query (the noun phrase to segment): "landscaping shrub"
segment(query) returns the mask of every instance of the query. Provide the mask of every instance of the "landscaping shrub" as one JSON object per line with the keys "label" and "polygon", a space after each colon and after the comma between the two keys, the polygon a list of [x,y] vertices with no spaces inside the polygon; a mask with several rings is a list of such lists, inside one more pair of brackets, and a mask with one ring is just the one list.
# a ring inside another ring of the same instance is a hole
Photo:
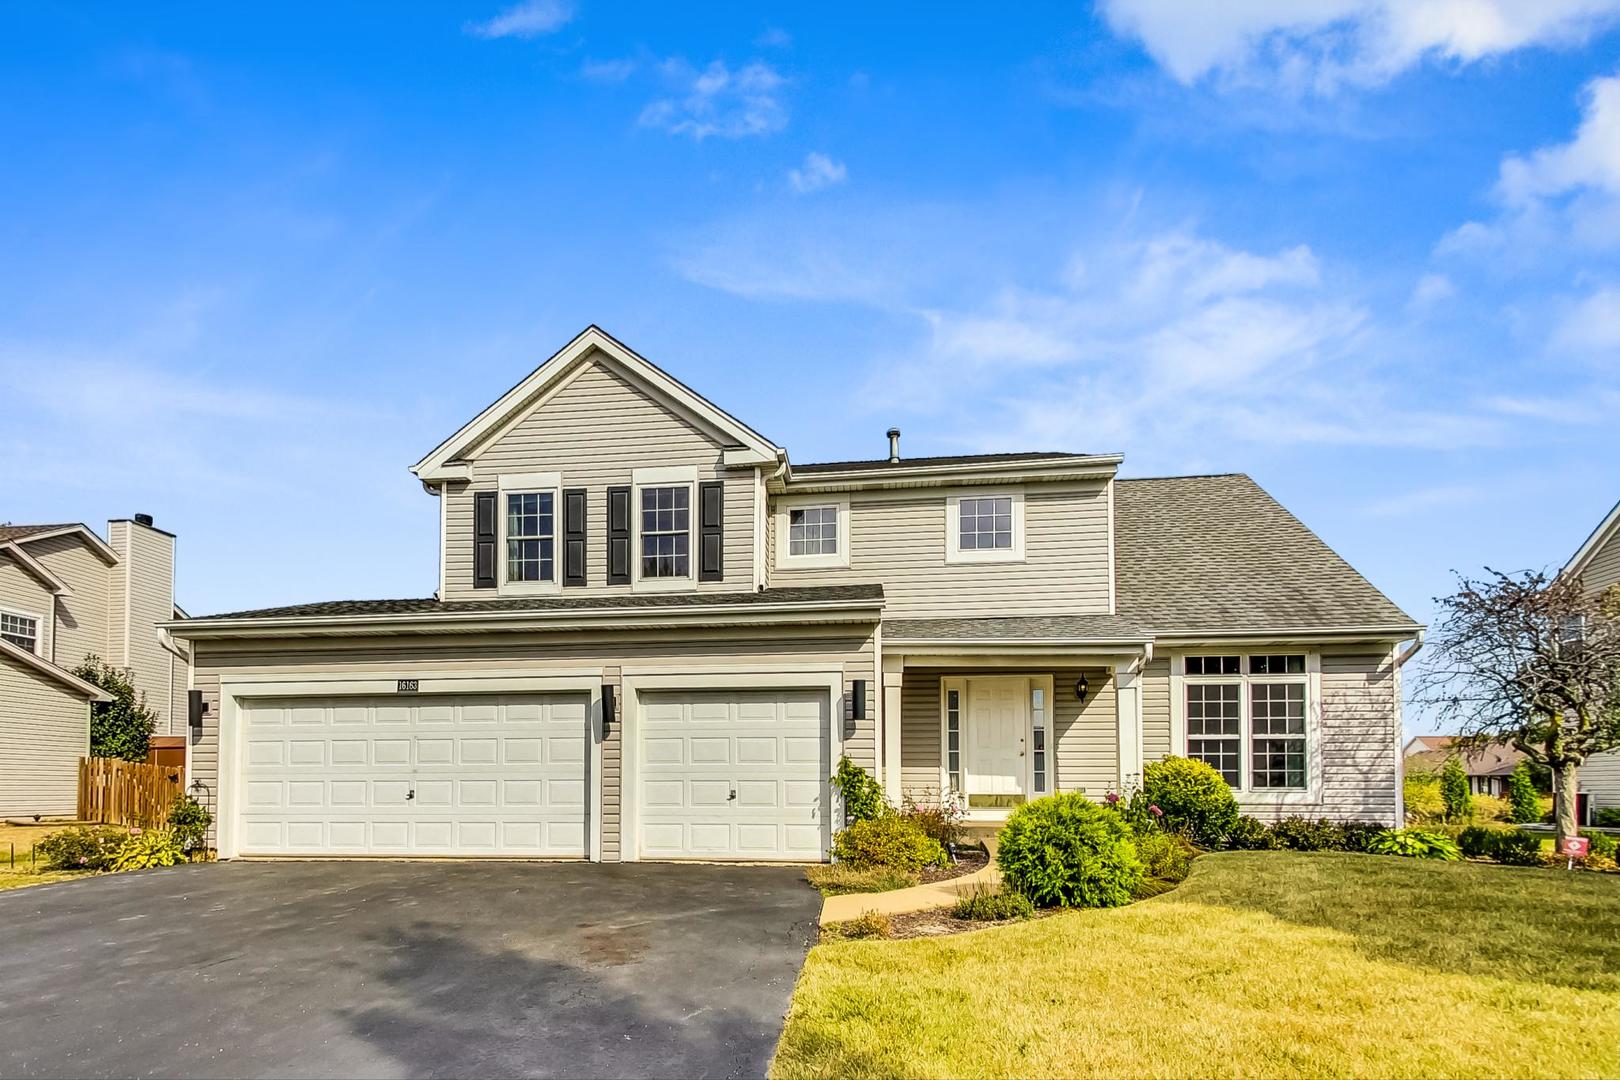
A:
{"label": "landscaping shrub", "polygon": [[1411,828],[1388,831],[1373,839],[1368,849],[1372,853],[1448,861],[1456,861],[1462,857],[1456,841],[1443,832]]}
{"label": "landscaping shrub", "polygon": [[1238,807],[1230,788],[1214,768],[1196,759],[1172,756],[1148,764],[1144,771],[1144,791],[1150,802],[1162,809],[1164,828],[1186,833],[1194,842],[1206,847],[1221,846],[1239,818]]}
{"label": "landscaping shrub", "polygon": [[1611,860],[1615,860],[1620,851],[1620,840],[1611,834],[1600,832],[1582,830],[1580,835],[1587,838],[1590,842],[1589,847],[1590,854]]}
{"label": "landscaping shrub", "polygon": [[1461,855],[1470,858],[1491,858],[1496,847],[1496,837],[1501,830],[1490,829],[1480,826],[1470,826],[1461,830],[1456,839]]}
{"label": "landscaping shrub", "polygon": [[1280,847],[1291,850],[1310,852],[1328,850],[1339,850],[1344,835],[1337,824],[1325,818],[1312,821],[1296,815],[1274,823],[1271,830]]}
{"label": "landscaping shrub", "polygon": [[1013,890],[976,889],[970,893],[961,897],[952,910],[952,914],[959,919],[994,922],[1028,918],[1034,915],[1035,909],[1031,901],[1021,893]]}
{"label": "landscaping shrub", "polygon": [[1159,831],[1137,836],[1135,842],[1137,857],[1142,864],[1148,877],[1174,883],[1178,883],[1186,878],[1197,851],[1185,837],[1179,834]]}
{"label": "landscaping shrub", "polygon": [[1372,844],[1381,836],[1390,831],[1386,826],[1374,822],[1353,821],[1340,824],[1341,838],[1340,850],[1363,853],[1370,851]]}
{"label": "landscaping shrub", "polygon": [[1040,906],[1109,907],[1126,904],[1143,875],[1129,825],[1117,814],[1092,803],[1079,791],[1047,796],[1024,804],[1011,814],[998,838],[997,864],[1005,882]]}
{"label": "landscaping shrub", "polygon": [[1596,825],[1604,827],[1620,827],[1620,807],[1608,807],[1595,810],[1594,821]]}
{"label": "landscaping shrub", "polygon": [[207,831],[214,818],[196,799],[185,793],[177,795],[170,807],[168,825],[183,853],[189,857],[205,850]]}
{"label": "landscaping shrub", "polygon": [[901,815],[891,813],[883,816],[854,822],[835,836],[832,853],[836,861],[858,869],[885,868],[916,872],[926,867],[947,865],[948,855],[938,842],[925,834],[915,823]]}
{"label": "landscaping shrub", "polygon": [[113,857],[110,866],[113,871],[123,871],[172,866],[184,861],[184,854],[173,832],[165,829],[132,830]]}
{"label": "landscaping shrub", "polygon": [[1541,803],[1528,762],[1522,759],[1509,777],[1508,786],[1509,817],[1512,822],[1519,824],[1538,822],[1541,816]]}
{"label": "landscaping shrub", "polygon": [[1126,798],[1114,792],[1107,793],[1103,805],[1120,816],[1132,830],[1133,835],[1140,836],[1158,832],[1163,828],[1163,810],[1151,801],[1145,791],[1138,789]]}
{"label": "landscaping shrub", "polygon": [[1273,850],[1279,846],[1278,839],[1267,825],[1256,818],[1248,815],[1241,815],[1228,832],[1225,847],[1236,850]]}
{"label": "landscaping shrub", "polygon": [[102,826],[91,828],[80,827],[63,830],[48,837],[37,844],[37,852],[49,868],[100,871],[108,869],[127,835],[120,829]]}
{"label": "landscaping shrub", "polygon": [[870,938],[884,938],[890,935],[892,927],[890,915],[875,911],[865,911],[854,919],[832,924],[827,928],[836,937],[851,939]]}
{"label": "landscaping shrub", "polygon": [[1440,791],[1439,776],[1433,773],[1411,772],[1405,778],[1403,786],[1404,820],[1410,823],[1421,824],[1440,820],[1444,816],[1445,806]]}
{"label": "landscaping shrub", "polygon": [[1492,839],[1489,857],[1505,865],[1524,866],[1541,865],[1541,838],[1537,835],[1516,830],[1498,830]]}
{"label": "landscaping shrub", "polygon": [[1473,795],[1472,820],[1477,821],[1511,823],[1513,810],[1510,802],[1505,798],[1487,795]]}
{"label": "landscaping shrub", "polygon": [[1473,809],[1473,797],[1469,788],[1468,777],[1460,758],[1453,756],[1447,759],[1440,777],[1440,790],[1445,816],[1448,821],[1466,821],[1471,817]]}
{"label": "landscaping shrub", "polygon": [[810,866],[806,872],[806,879],[825,896],[882,892],[909,887],[918,883],[919,877],[916,873],[887,867],[857,868],[841,863]]}
{"label": "landscaping shrub", "polygon": [[876,819],[889,811],[881,786],[871,774],[856,764],[846,755],[841,757],[835,775],[830,779],[843,798],[846,825]]}
{"label": "landscaping shrub", "polygon": [[963,810],[959,799],[947,797],[938,806],[923,806],[908,799],[901,812],[901,816],[913,823],[926,835],[944,846],[960,842],[962,835]]}

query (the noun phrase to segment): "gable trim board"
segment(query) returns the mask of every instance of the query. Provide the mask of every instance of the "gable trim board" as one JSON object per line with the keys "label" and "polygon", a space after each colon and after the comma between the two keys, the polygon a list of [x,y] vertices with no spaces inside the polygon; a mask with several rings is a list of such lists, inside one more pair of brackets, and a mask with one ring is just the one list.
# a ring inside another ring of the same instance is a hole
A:
{"label": "gable trim board", "polygon": [[4,639],[0,639],[0,655],[37,671],[53,679],[67,690],[91,702],[108,703],[114,699],[100,688],[74,675],[70,672]]}
{"label": "gable trim board", "polygon": [[57,596],[71,596],[75,593],[67,583],[37,560],[15,541],[0,543],[0,551],[11,557],[20,566]]}
{"label": "gable trim board", "polygon": [[1611,538],[1620,537],[1620,503],[1616,503],[1611,511],[1586,540],[1563,568],[1562,573],[1566,575],[1576,575],[1584,572],[1588,564],[1597,553]]}
{"label": "gable trim board", "polygon": [[116,552],[92,530],[81,523],[12,537],[9,542],[21,544],[29,544],[65,535],[76,535],[109,566],[116,565],[120,560]]}
{"label": "gable trim board", "polygon": [[[492,442],[504,430],[541,406],[545,396],[562,388],[593,357],[601,357],[664,404],[704,428],[729,440],[726,465],[772,464],[785,460],[785,452],[746,424],[722,410],[592,324],[486,409],[410,468],[424,482],[468,478],[469,472],[460,458]],[[744,453],[729,452],[740,448]]]}

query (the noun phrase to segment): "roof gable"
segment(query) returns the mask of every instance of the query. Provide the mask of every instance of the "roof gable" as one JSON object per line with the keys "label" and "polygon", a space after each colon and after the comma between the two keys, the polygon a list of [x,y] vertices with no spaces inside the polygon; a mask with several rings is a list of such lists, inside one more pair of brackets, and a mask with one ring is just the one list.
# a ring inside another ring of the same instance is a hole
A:
{"label": "roof gable", "polygon": [[98,535],[82,523],[63,523],[44,525],[0,526],[0,542],[11,542],[20,545],[26,545],[52,538],[67,535],[74,536],[110,566],[120,562],[117,553]]}
{"label": "roof gable", "polygon": [[73,591],[66,582],[41,563],[15,541],[0,541],[0,553],[8,556],[55,595],[72,595]]}
{"label": "roof gable", "polygon": [[592,362],[602,364],[675,414],[715,436],[733,464],[769,463],[782,459],[786,454],[769,440],[593,325],[586,329],[524,379],[411,468],[424,482],[467,477],[466,457],[477,452],[540,407]]}
{"label": "roof gable", "polygon": [[109,702],[113,700],[111,696],[100,688],[74,675],[70,672],[4,639],[0,639],[0,660],[5,660],[48,677],[70,691],[92,702]]}
{"label": "roof gable", "polygon": [[1562,573],[1569,575],[1577,575],[1583,573],[1588,565],[1609,542],[1620,542],[1620,503],[1617,503],[1564,567]]}

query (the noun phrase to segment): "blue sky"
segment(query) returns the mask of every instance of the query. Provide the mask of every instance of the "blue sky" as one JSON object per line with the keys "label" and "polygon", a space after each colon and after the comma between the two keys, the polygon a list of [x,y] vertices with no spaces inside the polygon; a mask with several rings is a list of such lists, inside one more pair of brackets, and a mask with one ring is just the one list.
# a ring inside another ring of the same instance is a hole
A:
{"label": "blue sky", "polygon": [[1558,565],[1620,496],[1620,1],[1250,0],[1240,6],[1149,0],[872,12],[871,5],[642,7],[548,0],[496,3],[246,8],[11,5],[0,20],[0,386],[12,465],[0,490],[0,520],[103,519],[146,510],[181,536],[180,597],[194,612],[327,598],[428,595],[435,585],[435,505],[405,468],[589,322],[597,322],[806,460],[876,455],[896,423],[911,454],[1034,448],[1125,452],[1125,475],[1247,470],[1413,614],[1426,618],[1453,569]]}

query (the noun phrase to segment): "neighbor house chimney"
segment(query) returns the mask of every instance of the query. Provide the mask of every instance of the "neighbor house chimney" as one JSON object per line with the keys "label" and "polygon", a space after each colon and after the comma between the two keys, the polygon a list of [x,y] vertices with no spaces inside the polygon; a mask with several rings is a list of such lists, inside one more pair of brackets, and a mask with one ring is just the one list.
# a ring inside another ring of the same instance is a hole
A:
{"label": "neighbor house chimney", "polygon": [[138,524],[151,529],[154,525],[154,520],[151,514],[137,513],[133,515],[133,520]]}
{"label": "neighbor house chimney", "polygon": [[896,464],[900,462],[899,449],[899,441],[901,434],[900,428],[890,428],[887,432],[887,436],[889,440],[889,464]]}

